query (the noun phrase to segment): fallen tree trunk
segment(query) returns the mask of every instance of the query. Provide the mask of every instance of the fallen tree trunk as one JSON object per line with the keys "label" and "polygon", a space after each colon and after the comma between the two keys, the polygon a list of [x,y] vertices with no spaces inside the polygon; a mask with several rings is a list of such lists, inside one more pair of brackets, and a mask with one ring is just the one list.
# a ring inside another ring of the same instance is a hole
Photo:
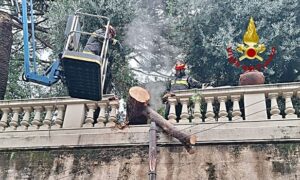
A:
{"label": "fallen tree trunk", "polygon": [[127,119],[129,122],[129,124],[146,124],[148,119],[155,122],[158,126],[162,128],[164,132],[179,140],[190,154],[193,154],[194,152],[192,148],[192,145],[196,143],[196,136],[194,135],[190,135],[183,132],[178,129],[172,124],[151,108],[148,104],[150,97],[149,92],[144,89],[140,87],[132,87],[129,91],[129,96],[127,103]]}
{"label": "fallen tree trunk", "polygon": [[135,86],[135,87],[130,88],[129,93],[129,95],[126,106],[127,110],[127,120],[129,121],[129,125],[147,124],[147,119],[148,121],[147,115],[145,115],[144,111],[147,106],[150,99],[150,96],[148,92],[144,89],[140,87]]}

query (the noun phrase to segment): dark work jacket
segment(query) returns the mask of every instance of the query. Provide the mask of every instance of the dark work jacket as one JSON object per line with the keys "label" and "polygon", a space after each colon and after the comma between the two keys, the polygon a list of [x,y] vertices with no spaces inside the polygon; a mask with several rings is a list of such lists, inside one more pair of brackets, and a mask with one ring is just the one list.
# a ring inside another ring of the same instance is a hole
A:
{"label": "dark work jacket", "polygon": [[175,79],[171,80],[171,81],[168,88],[167,87],[167,91],[172,92],[178,90],[185,90],[193,88],[201,88],[201,83],[197,81],[191,77],[186,75],[184,75],[182,76],[176,77]]}
{"label": "dark work jacket", "polygon": [[100,56],[105,35],[105,31],[103,29],[100,29],[96,30],[93,34],[99,35],[97,36],[91,35],[88,40],[85,47],[84,48],[84,52],[87,53],[92,53],[96,55]]}

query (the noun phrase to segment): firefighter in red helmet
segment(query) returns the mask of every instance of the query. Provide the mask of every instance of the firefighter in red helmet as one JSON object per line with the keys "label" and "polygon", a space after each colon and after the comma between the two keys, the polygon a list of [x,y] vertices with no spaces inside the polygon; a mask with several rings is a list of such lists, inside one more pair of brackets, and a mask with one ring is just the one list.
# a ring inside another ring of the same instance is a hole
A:
{"label": "firefighter in red helmet", "polygon": [[[178,60],[175,65],[175,71],[176,71],[174,79],[171,80],[168,85],[167,88],[165,95],[162,98],[163,103],[167,104],[166,105],[165,114],[165,118],[168,119],[169,112],[170,108],[170,106],[168,102],[168,98],[176,95],[172,92],[178,90],[185,90],[195,88],[201,88],[202,86],[202,84],[196,80],[186,74],[186,72],[185,72],[187,67],[184,61],[180,60]],[[182,108],[182,107],[181,103],[178,103],[175,108],[176,110],[176,120],[179,121]]]}

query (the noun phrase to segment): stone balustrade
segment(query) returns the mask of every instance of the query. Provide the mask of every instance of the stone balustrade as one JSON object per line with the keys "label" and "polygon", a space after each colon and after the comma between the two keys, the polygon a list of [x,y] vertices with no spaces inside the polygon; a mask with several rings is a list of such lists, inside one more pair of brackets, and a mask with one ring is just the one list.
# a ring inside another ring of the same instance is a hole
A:
{"label": "stone balustrade", "polygon": [[[79,128],[102,127],[108,127],[113,126],[116,119],[118,104],[118,100],[107,100],[114,95],[105,95],[103,100],[98,102],[78,99],[64,98],[62,97],[58,98],[40,99],[20,100],[0,101],[0,132],[19,131],[44,130],[56,129]],[[96,110],[99,113],[95,113]]]}
{"label": "stone balustrade", "polygon": [[[299,109],[295,106],[299,104],[300,90],[300,83],[293,83],[268,84],[264,85],[241,86],[229,87],[219,87],[203,89],[196,89],[177,91],[175,92],[175,96],[169,98],[168,101],[170,105],[170,109],[168,117],[171,122],[176,123],[200,123],[217,122],[240,121],[251,121],[266,120],[270,119],[274,120],[293,119],[298,118],[295,109]],[[176,116],[176,107],[179,103],[182,105],[180,118]]]}
{"label": "stone balustrade", "polygon": [[[176,124],[178,129],[187,133],[196,135],[198,139],[197,144],[206,143],[251,142],[267,142],[276,140],[279,141],[300,141],[298,111],[300,92],[300,83],[287,83],[283,84],[275,84],[248,86],[221,87],[202,89],[195,89],[175,92],[176,96],[169,98],[170,108],[168,116],[170,121]],[[116,146],[147,145],[149,141],[149,125],[133,125],[123,129],[113,128],[119,116],[119,101],[111,98],[114,95],[105,95],[101,101],[92,101],[62,97],[58,98],[0,101],[0,149],[25,148],[56,148],[65,147]],[[164,133],[159,133],[158,143],[165,144],[179,144],[178,140],[169,136]],[[178,118],[176,115],[176,105],[181,102],[182,108]]]}
{"label": "stone balustrade", "polygon": [[[266,120],[270,119],[274,120],[293,119],[298,118],[295,105],[299,104],[300,90],[300,83],[283,83],[279,84],[273,84],[249,86],[221,87],[176,91],[175,96],[168,99],[170,106],[170,110],[168,116],[169,120],[173,123],[187,124],[192,123],[230,122]],[[79,99],[74,99],[62,97],[58,98],[40,99],[22,100],[0,101],[0,132],[7,131],[47,130],[52,129],[107,127],[111,127],[115,126],[119,105],[118,100],[108,100],[114,95],[105,95],[103,100],[98,102]],[[181,103],[181,111],[178,117],[176,115],[176,106]]]}

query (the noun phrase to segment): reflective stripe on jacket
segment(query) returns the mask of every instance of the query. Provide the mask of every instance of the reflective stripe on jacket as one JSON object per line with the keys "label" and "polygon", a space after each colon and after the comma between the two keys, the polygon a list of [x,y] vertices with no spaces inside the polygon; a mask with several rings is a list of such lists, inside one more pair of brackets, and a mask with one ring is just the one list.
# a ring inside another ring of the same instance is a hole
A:
{"label": "reflective stripe on jacket", "polygon": [[189,89],[188,77],[187,76],[183,76],[185,77],[177,78],[176,79],[171,81],[171,89],[170,89],[171,91],[180,90],[184,90]]}

